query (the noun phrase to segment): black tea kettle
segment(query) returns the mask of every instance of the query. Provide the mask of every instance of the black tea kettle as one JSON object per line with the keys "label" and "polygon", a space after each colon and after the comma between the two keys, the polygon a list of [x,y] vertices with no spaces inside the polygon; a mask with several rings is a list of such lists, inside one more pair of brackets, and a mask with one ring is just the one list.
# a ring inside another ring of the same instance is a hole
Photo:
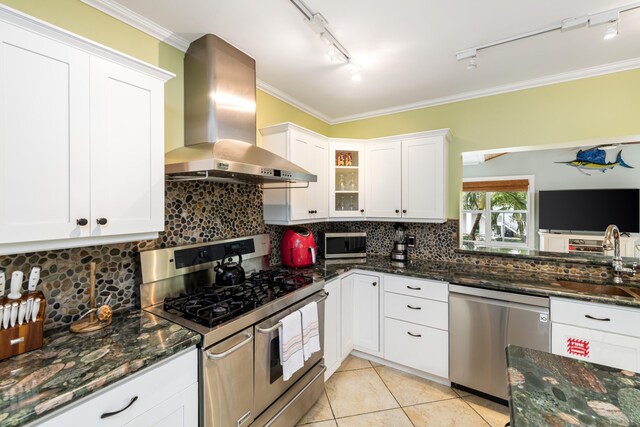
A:
{"label": "black tea kettle", "polygon": [[[242,258],[240,253],[236,251],[229,251],[224,254],[222,262],[218,261],[217,265],[213,268],[216,273],[216,279],[215,281],[217,286],[226,286],[226,287],[239,285],[245,283],[245,274],[244,270],[241,266],[242,262]],[[232,262],[232,256],[234,255],[238,256],[239,262]]]}

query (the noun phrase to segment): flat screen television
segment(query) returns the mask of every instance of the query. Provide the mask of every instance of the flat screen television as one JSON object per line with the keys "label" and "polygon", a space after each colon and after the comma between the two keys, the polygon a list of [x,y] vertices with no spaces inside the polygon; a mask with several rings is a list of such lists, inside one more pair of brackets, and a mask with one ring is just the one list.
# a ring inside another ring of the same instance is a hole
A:
{"label": "flat screen television", "polygon": [[584,231],[603,232],[609,224],[616,224],[621,232],[636,233],[640,231],[640,189],[590,189],[588,190],[565,190],[539,191],[539,229],[550,230]]}

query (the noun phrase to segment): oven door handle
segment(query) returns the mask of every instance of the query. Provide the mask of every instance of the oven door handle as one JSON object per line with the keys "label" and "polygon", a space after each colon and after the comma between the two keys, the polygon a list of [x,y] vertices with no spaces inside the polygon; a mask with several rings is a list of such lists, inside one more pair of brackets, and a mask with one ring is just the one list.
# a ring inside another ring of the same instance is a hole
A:
{"label": "oven door handle", "polygon": [[[262,333],[264,334],[268,334],[277,330],[282,324],[280,321],[268,328],[261,328],[257,326],[256,327],[256,332]],[[326,290],[319,300],[316,301],[317,304],[323,302],[328,298],[329,294]]]}
{"label": "oven door handle", "polygon": [[222,359],[254,340],[253,339],[253,334],[248,332],[244,335],[248,338],[226,351],[222,353],[215,354],[205,350],[205,354],[209,360],[217,360]]}

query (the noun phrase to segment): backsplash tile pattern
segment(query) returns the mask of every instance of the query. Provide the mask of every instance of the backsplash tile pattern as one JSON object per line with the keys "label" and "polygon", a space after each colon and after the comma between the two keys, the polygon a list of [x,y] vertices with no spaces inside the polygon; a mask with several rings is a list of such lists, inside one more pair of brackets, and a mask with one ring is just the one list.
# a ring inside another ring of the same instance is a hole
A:
{"label": "backsplash tile pattern", "polygon": [[96,279],[98,303],[110,293],[112,306],[115,310],[135,304],[134,288],[137,266],[136,254],[140,250],[181,245],[263,233],[264,229],[262,214],[262,192],[258,186],[202,182],[175,182],[166,184],[165,229],[156,240],[48,251],[7,256],[0,256],[0,267],[6,269],[8,278],[15,269],[21,269],[27,277],[32,266],[38,265],[42,268],[41,279],[38,289],[42,290],[47,300],[45,319],[45,330],[71,323],[88,307],[89,295],[89,264],[93,261],[97,263]]}
{"label": "backsplash tile pattern", "polygon": [[[47,298],[45,329],[72,323],[87,308],[89,296],[88,286],[89,262],[97,262],[97,294],[99,299],[112,294],[111,304],[115,310],[135,304],[134,290],[137,267],[136,253],[140,250],[181,245],[270,232],[272,244],[271,265],[280,265],[280,241],[286,227],[265,225],[262,216],[262,192],[259,186],[200,182],[175,182],[166,184],[165,229],[156,240],[21,254],[0,257],[0,267],[5,268],[9,278],[13,270],[20,268],[27,275],[32,266],[38,265],[42,268],[40,288]],[[590,277],[604,278],[609,274],[609,267],[580,264],[544,262],[529,260],[454,253],[457,246],[458,222],[451,220],[443,224],[408,223],[408,232],[417,235],[417,248],[409,253],[415,258],[479,265],[504,272],[542,272],[565,276],[569,275],[586,279]],[[393,222],[332,222],[307,225],[318,239],[322,231],[366,231],[368,235],[368,253],[385,256],[391,250],[394,234]],[[626,283],[640,285],[640,277],[625,279]]]}

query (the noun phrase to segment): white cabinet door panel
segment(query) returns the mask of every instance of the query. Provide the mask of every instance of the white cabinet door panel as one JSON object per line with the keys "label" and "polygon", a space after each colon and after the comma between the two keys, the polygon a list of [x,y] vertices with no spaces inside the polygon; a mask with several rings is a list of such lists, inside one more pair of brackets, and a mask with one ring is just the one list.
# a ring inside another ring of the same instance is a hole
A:
{"label": "white cabinet door panel", "polygon": [[351,275],[341,280],[341,360],[343,360],[350,354],[354,347],[354,285],[355,275]]}
{"label": "white cabinet door panel", "polygon": [[640,330],[637,328],[640,323],[640,310],[627,307],[621,307],[610,304],[604,304],[592,303],[584,301],[568,300],[551,298],[550,310],[552,322],[562,323],[597,330],[601,330],[640,338]]}
{"label": "white cabinet door panel", "polygon": [[442,136],[402,140],[402,208],[403,218],[410,219],[444,219],[444,199],[443,195],[444,165]]}
{"label": "white cabinet door panel", "polygon": [[325,381],[331,376],[340,365],[342,360],[341,355],[341,320],[340,316],[341,312],[340,278],[330,282],[325,285],[325,291],[329,294],[325,303],[325,308],[324,345],[324,358],[327,369],[325,376]]}
{"label": "white cabinet door panel", "polygon": [[385,359],[428,373],[444,378],[449,378],[448,349],[448,332],[397,320],[385,317]]}
{"label": "white cabinet door panel", "polygon": [[[296,132],[290,131],[292,133],[291,140],[291,161],[306,170],[312,173],[313,161],[313,148],[312,143],[309,139],[298,136]],[[308,189],[301,188],[289,190],[290,194],[290,219],[295,221],[309,219],[310,215],[309,211],[313,209],[310,206],[312,200],[311,189],[311,182]]]}
{"label": "white cabinet door panel", "polygon": [[353,288],[353,303],[354,347],[363,351],[376,353],[380,351],[379,328],[380,316],[379,318],[380,309],[379,305],[380,299],[379,293],[380,287],[380,281],[379,277],[359,274],[355,274]]}
{"label": "white cabinet door panel", "polygon": [[413,297],[385,292],[384,297],[385,316],[400,320],[444,330],[448,330],[448,303]]}
{"label": "white cabinet door panel", "polygon": [[[91,67],[92,85],[92,141],[91,164],[91,218],[92,235],[110,235],[160,231],[164,226],[163,211],[164,207],[163,138],[163,112],[162,108],[163,86],[162,82],[106,60],[92,57]],[[96,224],[98,218],[106,218],[107,224],[103,226]]]}
{"label": "white cabinet door panel", "polygon": [[367,161],[366,174],[366,217],[393,218],[401,218],[401,144],[397,141],[384,142],[368,143],[366,147],[366,157]]}
{"label": "white cabinet door panel", "polygon": [[198,427],[198,382],[194,384],[174,395],[162,403],[142,414],[126,424],[125,427]]}
{"label": "white cabinet door panel", "polygon": [[87,109],[89,93],[89,55],[63,44],[5,23],[0,23],[0,243],[8,243],[59,239],[88,236],[88,227],[78,227],[75,220],[89,217],[89,171],[90,117]]}
{"label": "white cabinet door panel", "polygon": [[623,335],[562,324],[553,322],[552,327],[552,353],[581,360],[636,372],[640,372],[640,339]]}

